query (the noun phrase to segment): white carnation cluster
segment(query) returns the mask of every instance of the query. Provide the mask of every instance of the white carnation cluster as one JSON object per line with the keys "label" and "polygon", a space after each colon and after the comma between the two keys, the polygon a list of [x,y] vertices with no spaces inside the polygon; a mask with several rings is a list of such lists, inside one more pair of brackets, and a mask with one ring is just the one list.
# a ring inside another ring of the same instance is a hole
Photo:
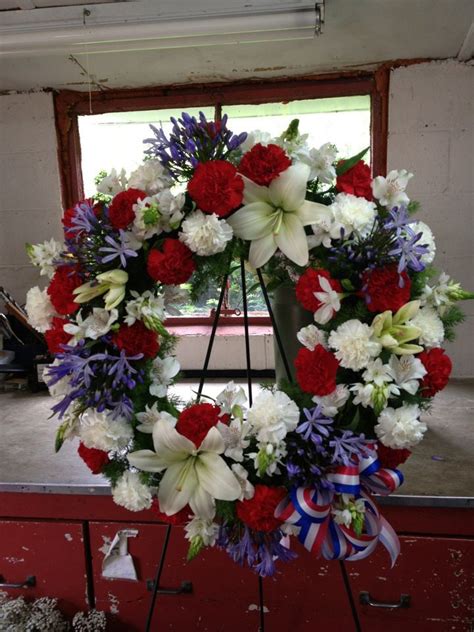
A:
{"label": "white carnation cluster", "polygon": [[137,201],[133,208],[135,216],[132,226],[132,230],[135,236],[140,240],[148,239],[163,232],[167,233],[178,228],[184,216],[183,209],[185,198],[183,193],[173,194],[169,189],[165,189],[153,195],[149,196]]}
{"label": "white carnation cluster", "polygon": [[233,238],[233,231],[230,225],[223,219],[219,219],[216,214],[206,214],[199,210],[195,210],[183,221],[179,238],[190,250],[200,256],[209,256],[224,251],[228,242]]}
{"label": "white carnation cluster", "polygon": [[420,413],[419,405],[408,405],[404,404],[400,407],[395,409],[391,407],[385,408],[380,414],[378,418],[378,422],[375,428],[375,432],[380,441],[387,447],[395,449],[400,449],[411,448],[421,441],[427,429],[426,423],[419,421]]}
{"label": "white carnation cluster", "polygon": [[57,316],[46,289],[41,290],[38,286],[32,288],[27,292],[26,299],[26,304],[25,308],[28,316],[28,321],[30,325],[40,333],[44,333],[51,328],[53,316]]}
{"label": "white carnation cluster", "polygon": [[112,489],[112,495],[115,503],[131,511],[136,512],[151,508],[152,503],[152,496],[150,488],[140,480],[140,473],[127,470],[118,480]]}
{"label": "white carnation cluster", "polygon": [[99,412],[95,409],[88,408],[80,417],[79,435],[82,443],[89,448],[93,448],[105,451],[119,451],[125,449],[133,437],[133,429],[127,420],[123,418],[113,418],[110,412]]}
{"label": "white carnation cluster", "polygon": [[382,348],[380,343],[374,339],[374,332],[370,326],[355,319],[351,319],[342,324],[330,334],[328,342],[330,347],[335,350],[335,355],[342,367],[357,371],[366,368],[371,359],[377,357],[380,353]]}

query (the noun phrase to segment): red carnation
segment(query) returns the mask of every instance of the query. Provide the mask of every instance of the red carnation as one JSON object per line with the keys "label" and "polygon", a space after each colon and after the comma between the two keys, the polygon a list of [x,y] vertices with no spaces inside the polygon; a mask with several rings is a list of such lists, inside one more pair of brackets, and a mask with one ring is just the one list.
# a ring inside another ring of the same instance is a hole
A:
{"label": "red carnation", "polygon": [[132,188],[121,192],[120,192],[113,198],[109,207],[109,218],[113,227],[117,229],[124,229],[132,223],[135,218],[135,213],[132,206],[138,201],[148,196],[143,190]]}
{"label": "red carnation", "polygon": [[295,289],[297,299],[304,308],[312,312],[316,312],[321,306],[321,302],[315,297],[314,293],[322,291],[319,280],[320,276],[327,279],[332,289],[338,292],[342,292],[342,287],[339,281],[331,278],[330,273],[323,269],[315,269],[309,268],[300,276]]}
{"label": "red carnation", "polygon": [[447,385],[452,369],[452,361],[442,348],[434,348],[427,351],[424,351],[417,356],[423,364],[427,372],[421,383],[421,393],[423,397],[433,397],[436,393],[440,391]]}
{"label": "red carnation", "polygon": [[362,278],[364,286],[362,291],[365,297],[368,311],[380,313],[389,310],[395,312],[410,300],[411,281],[406,272],[398,273],[396,264],[385,267],[367,271],[364,273]]}
{"label": "red carnation", "polygon": [[[340,192],[354,195],[359,197],[363,197],[370,201],[373,199],[371,184],[372,181],[370,167],[361,160],[343,174],[338,176],[336,182],[336,189]],[[343,163],[345,161],[341,161],[339,164]]]}
{"label": "red carnation", "polygon": [[152,358],[156,356],[160,347],[158,340],[157,334],[149,329],[140,321],[136,321],[133,325],[129,326],[124,324],[121,325],[119,330],[113,336],[113,342],[120,350],[124,350],[129,355],[134,355],[142,353],[145,358]]}
{"label": "red carnation", "polygon": [[286,489],[281,487],[269,487],[265,485],[256,484],[255,489],[255,493],[252,498],[237,502],[237,515],[241,521],[255,531],[261,531],[268,532],[277,529],[283,522],[274,516],[275,511],[280,502],[286,497],[287,493]]}
{"label": "red carnation", "polygon": [[94,448],[90,448],[86,447],[84,443],[80,442],[78,449],[78,453],[79,455],[93,474],[101,474],[102,468],[110,462],[107,452]]}
{"label": "red carnation", "polygon": [[56,270],[48,288],[47,292],[55,309],[59,314],[66,315],[76,312],[79,308],[79,304],[74,302],[73,290],[82,285],[83,281],[76,268],[72,266],[60,266]]}
{"label": "red carnation", "polygon": [[245,153],[239,165],[239,171],[244,175],[259,185],[267,186],[277,177],[291,165],[291,161],[282,148],[274,144],[269,144],[268,146],[264,146],[260,143],[253,146],[251,150]]}
{"label": "red carnation", "polygon": [[188,192],[199,208],[206,213],[214,213],[220,217],[226,217],[233,210],[241,205],[243,196],[244,182],[234,166],[229,162],[221,160],[213,160],[198,165],[191,180],[188,184]]}
{"label": "red carnation", "polygon": [[147,271],[151,278],[164,284],[169,285],[178,285],[187,281],[196,268],[192,251],[184,244],[176,239],[166,238],[163,243],[160,250],[152,249],[149,254],[147,264]]}
{"label": "red carnation", "polygon": [[156,507],[157,519],[162,522],[176,526],[182,525],[188,522],[190,517],[193,513],[188,504],[180,511],[172,515],[168,515],[162,512],[160,506],[158,499],[156,499]]}
{"label": "red carnation", "polygon": [[333,354],[325,349],[322,345],[317,345],[313,351],[306,348],[300,349],[294,362],[297,380],[302,390],[313,395],[323,396],[332,393],[336,388],[336,375],[339,363]]}
{"label": "red carnation", "polygon": [[52,327],[45,332],[44,335],[49,350],[51,354],[61,353],[63,350],[61,345],[68,343],[72,336],[63,330],[63,326],[70,321],[57,317],[53,317],[52,322]]}
{"label": "red carnation", "polygon": [[199,447],[211,428],[215,426],[220,421],[219,416],[221,412],[220,407],[207,403],[193,405],[181,412],[178,418],[176,429],[179,433],[186,437]]}
{"label": "red carnation", "polygon": [[403,463],[408,459],[412,452],[407,449],[394,449],[387,447],[381,443],[378,442],[377,455],[382,467],[385,468],[396,469],[399,465]]}

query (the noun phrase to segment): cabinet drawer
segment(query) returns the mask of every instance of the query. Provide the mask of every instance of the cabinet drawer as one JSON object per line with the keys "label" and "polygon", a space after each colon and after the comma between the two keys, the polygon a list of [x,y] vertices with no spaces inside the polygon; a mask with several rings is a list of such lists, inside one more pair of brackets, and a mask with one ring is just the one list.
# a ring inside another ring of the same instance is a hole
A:
{"label": "cabinet drawer", "polygon": [[380,548],[368,559],[360,562],[347,564],[354,595],[358,600],[360,592],[365,591],[378,602],[397,603],[402,595],[409,595],[410,603],[408,607],[391,609],[363,605],[359,606],[362,629],[366,632],[400,632],[400,630],[422,632],[469,632],[474,618],[473,587],[474,553],[474,540],[449,538],[401,537],[401,553],[394,568],[390,569],[388,554]]}
{"label": "cabinet drawer", "polygon": [[14,597],[37,598],[46,596],[60,598],[59,608],[69,615],[88,609],[87,594],[87,584],[82,523],[58,522],[11,521],[0,521],[0,573],[3,583],[22,584],[27,577],[35,576],[35,586],[23,588],[0,588]]}

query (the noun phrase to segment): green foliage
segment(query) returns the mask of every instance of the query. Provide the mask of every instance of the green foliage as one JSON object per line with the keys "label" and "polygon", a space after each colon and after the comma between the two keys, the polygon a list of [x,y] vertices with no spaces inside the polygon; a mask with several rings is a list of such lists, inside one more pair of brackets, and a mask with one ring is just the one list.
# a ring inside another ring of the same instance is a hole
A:
{"label": "green foliage", "polygon": [[187,560],[190,561],[194,559],[200,552],[205,547],[202,538],[199,536],[194,536],[190,542],[187,555]]}
{"label": "green foliage", "polygon": [[357,154],[348,159],[340,161],[336,166],[336,174],[339,176],[345,173],[359,162],[369,150],[371,147],[367,147]]}
{"label": "green foliage", "polygon": [[443,323],[445,331],[445,339],[451,342],[455,339],[455,327],[465,320],[465,316],[461,310],[457,305],[453,305],[447,309],[440,317]]}
{"label": "green foliage", "polygon": [[221,521],[225,523],[233,523],[236,519],[236,510],[234,502],[220,500],[216,500],[216,517]]}
{"label": "green foliage", "polygon": [[437,274],[437,272],[435,268],[431,266],[427,266],[424,270],[415,274],[411,275],[411,301],[420,297],[425,286],[431,278]]}
{"label": "green foliage", "polygon": [[117,455],[115,455],[114,460],[110,462],[103,466],[101,473],[110,480],[112,487],[116,484],[125,471],[127,471],[128,467],[128,462],[125,458],[121,458]]}

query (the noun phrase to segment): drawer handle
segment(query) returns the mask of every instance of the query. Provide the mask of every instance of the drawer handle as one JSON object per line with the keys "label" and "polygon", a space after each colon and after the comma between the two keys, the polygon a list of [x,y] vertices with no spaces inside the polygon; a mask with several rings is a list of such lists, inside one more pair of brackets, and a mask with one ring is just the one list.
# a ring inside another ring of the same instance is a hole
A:
{"label": "drawer handle", "polygon": [[360,604],[378,608],[393,609],[402,608],[406,608],[410,607],[411,601],[410,595],[406,594],[401,594],[398,602],[394,603],[390,603],[378,601],[372,598],[369,592],[365,591],[361,591],[359,595],[359,600]]}
{"label": "drawer handle", "polygon": [[0,588],[25,588],[34,587],[36,584],[36,576],[28,576],[23,582],[17,583],[9,583],[3,580],[5,579],[0,574]]}
{"label": "drawer handle", "polygon": [[[166,595],[170,595],[191,594],[193,591],[193,587],[192,582],[187,581],[183,581],[180,587],[175,589],[158,588],[157,594]],[[154,580],[150,579],[146,581],[147,591],[153,591],[154,587]]]}

